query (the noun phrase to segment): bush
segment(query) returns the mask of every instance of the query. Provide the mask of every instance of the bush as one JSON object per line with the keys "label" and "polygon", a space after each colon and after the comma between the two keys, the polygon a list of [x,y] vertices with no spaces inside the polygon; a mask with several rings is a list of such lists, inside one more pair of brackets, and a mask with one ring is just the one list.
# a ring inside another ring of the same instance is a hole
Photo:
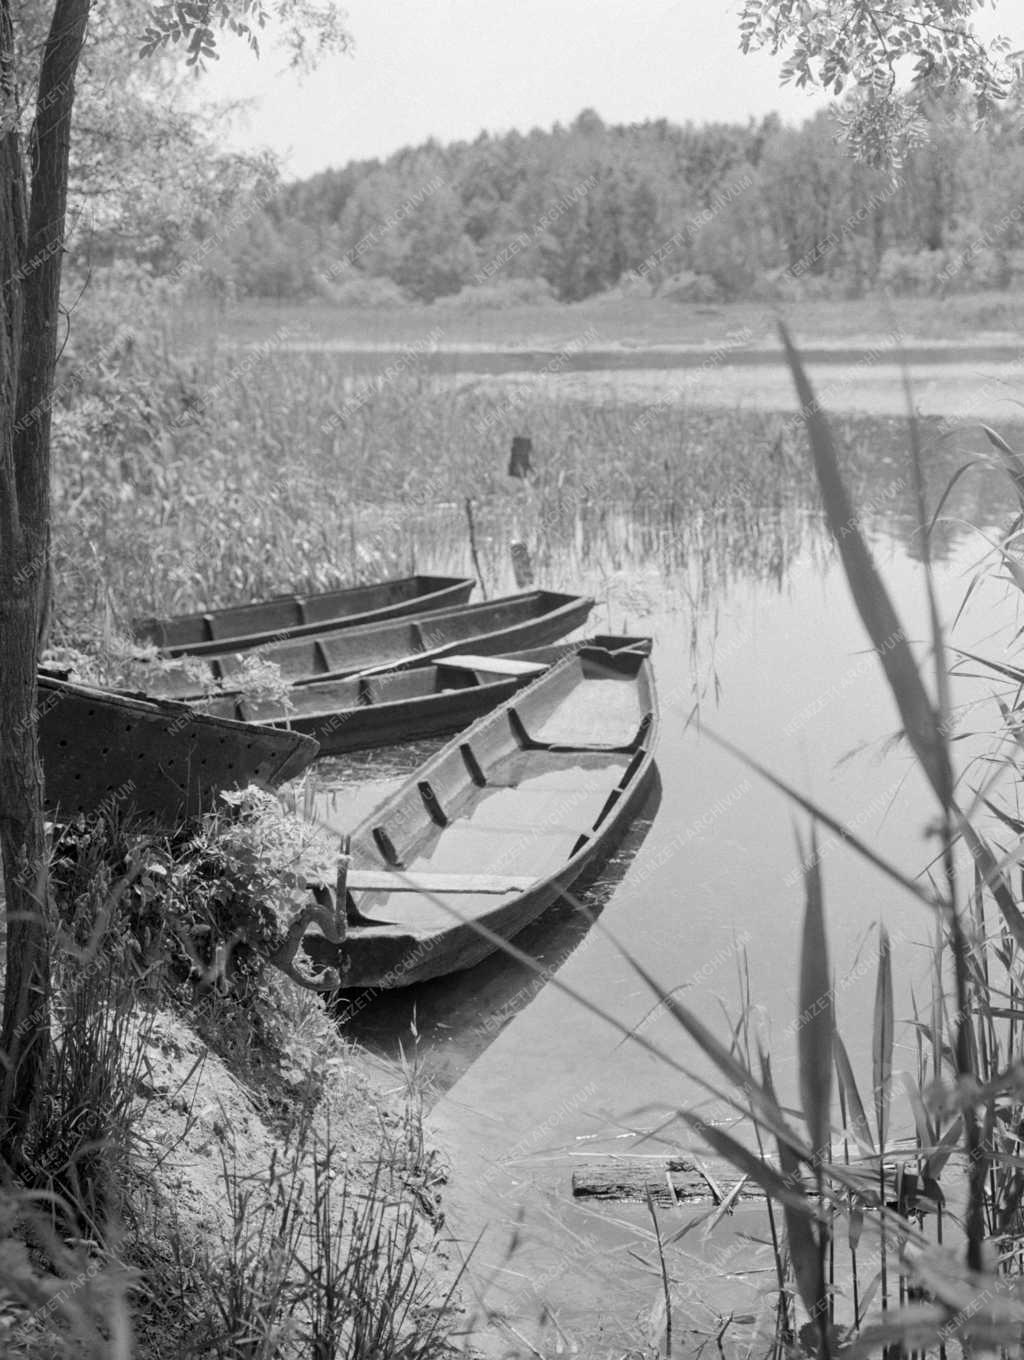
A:
{"label": "bush", "polygon": [[500,310],[516,306],[540,304],[554,300],[554,292],[545,278],[512,278],[479,285],[465,285],[458,293],[436,298],[432,307],[458,311],[487,310]]}
{"label": "bush", "polygon": [[684,270],[665,281],[658,294],[667,300],[680,303],[709,303],[722,301],[723,296],[722,291],[711,275]]}
{"label": "bush", "polygon": [[938,293],[949,276],[946,271],[951,263],[944,252],[922,251],[908,251],[888,248],[883,254],[878,273],[878,284],[884,289],[903,296],[924,296]]}
{"label": "bush", "polygon": [[99,892],[116,907],[116,938],[131,942],[135,970],[152,974],[170,990],[184,986],[187,994],[211,987],[245,997],[262,972],[267,956],[280,946],[294,914],[308,903],[307,878],[333,874],[330,853],[313,826],[286,812],[275,797],[254,788],[222,795],[222,807],[168,835],[111,815],[81,816],[64,828],[54,852],[52,874],[63,922],[78,945],[85,947]]}
{"label": "bush", "polygon": [[398,284],[388,277],[357,274],[340,282],[319,281],[317,287],[319,293],[327,301],[334,305],[359,309],[382,307],[408,307],[411,301]]}

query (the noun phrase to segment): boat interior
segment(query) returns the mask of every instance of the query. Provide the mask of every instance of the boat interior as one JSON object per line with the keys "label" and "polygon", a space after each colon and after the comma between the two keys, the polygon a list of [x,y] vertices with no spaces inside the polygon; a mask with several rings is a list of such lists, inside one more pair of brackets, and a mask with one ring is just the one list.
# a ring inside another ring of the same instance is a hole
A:
{"label": "boat interior", "polygon": [[452,742],[421,770],[419,779],[383,805],[355,839],[347,884],[347,906],[350,928],[397,923],[415,935],[452,927],[454,917],[437,898],[455,893],[460,917],[483,916],[555,875],[592,842],[646,757],[654,720],[654,699],[641,653],[611,653],[584,647],[477,726],[465,740]]}
{"label": "boat interior", "polygon": [[[529,681],[581,647],[579,641],[536,648],[514,656],[479,656],[468,653],[448,656],[434,664],[368,675],[320,681],[290,688],[287,706],[275,699],[256,700],[233,695],[210,699],[202,705],[205,713],[249,722],[266,723],[283,722],[288,718],[326,718],[368,707],[400,706],[443,694],[478,688],[508,680]],[[612,651],[631,649],[650,654],[650,639],[599,635],[589,641],[593,646]]]}
{"label": "boat interior", "polygon": [[170,697],[185,698],[203,693],[205,677],[209,688],[219,681],[228,682],[243,671],[246,656],[257,656],[277,664],[285,678],[301,685],[318,676],[349,674],[398,665],[405,659],[411,661],[439,647],[472,640],[540,619],[563,606],[586,603],[554,592],[537,591],[501,600],[451,609],[262,646],[252,652],[232,653],[164,668],[154,675],[155,692]]}
{"label": "boat interior", "polygon": [[203,708],[207,712],[257,723],[281,722],[288,717],[325,717],[362,708],[404,704],[449,692],[476,688],[512,676],[533,676],[541,674],[547,667],[545,663],[467,656],[447,659],[440,663],[374,675],[323,681],[290,689],[287,708],[276,700],[250,700],[232,697],[214,700]]}

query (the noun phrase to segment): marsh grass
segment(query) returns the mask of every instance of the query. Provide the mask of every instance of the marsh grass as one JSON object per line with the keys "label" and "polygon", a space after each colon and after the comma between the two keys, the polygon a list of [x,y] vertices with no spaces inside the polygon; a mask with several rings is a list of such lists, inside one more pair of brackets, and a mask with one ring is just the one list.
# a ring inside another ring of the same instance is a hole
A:
{"label": "marsh grass", "polygon": [[[781,577],[814,494],[793,418],[680,406],[646,407],[562,399],[541,382],[525,384],[514,403],[503,386],[461,384],[411,368],[389,379],[357,371],[336,355],[291,350],[286,341],[238,353],[218,348],[213,335],[195,338],[191,358],[126,339],[101,320],[78,327],[77,342],[107,355],[107,364],[71,368],[79,381],[64,384],[57,413],[55,459],[56,642],[125,637],[132,615],[220,605],[288,589],[313,590],[414,570],[473,569],[463,507],[471,497],[479,529],[481,566],[489,592],[511,589],[507,545],[516,536],[528,540],[540,584],[552,583],[561,545],[576,539],[611,571],[624,549],[614,519],[628,520],[637,550],[683,559],[714,554],[728,524],[729,547],[717,567],[748,557]],[[886,421],[844,423],[844,466],[857,478],[868,442],[891,437]],[[535,474],[527,486],[506,477],[510,436],[528,427],[537,452]]]}

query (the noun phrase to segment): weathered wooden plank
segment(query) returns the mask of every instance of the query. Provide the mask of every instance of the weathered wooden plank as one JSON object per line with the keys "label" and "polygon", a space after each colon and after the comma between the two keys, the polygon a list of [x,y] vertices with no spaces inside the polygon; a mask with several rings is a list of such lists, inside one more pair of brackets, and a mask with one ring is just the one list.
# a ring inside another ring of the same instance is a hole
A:
{"label": "weathered wooden plank", "polygon": [[539,675],[549,667],[544,663],[520,660],[513,657],[487,656],[464,654],[445,656],[442,662],[443,666],[476,671],[485,671],[496,674],[517,675]]}
{"label": "weathered wooden plank", "polygon": [[[572,1173],[572,1191],[575,1198],[645,1201],[647,1186],[655,1202],[670,1204],[674,1202],[716,1204],[729,1197],[747,1200],[764,1200],[764,1191],[750,1180],[741,1178],[735,1169],[718,1160],[680,1157],[610,1155],[600,1158],[582,1159]],[[902,1213],[915,1212],[919,1200],[929,1206],[929,1193],[922,1180],[920,1158],[927,1155],[929,1149],[919,1149],[912,1139],[896,1139],[890,1143],[884,1165],[889,1207]],[[877,1162],[860,1168],[877,1178]],[[904,1161],[889,1160],[888,1154],[903,1155]],[[955,1153],[950,1164],[954,1166],[963,1159]]]}
{"label": "weathered wooden plank", "polygon": [[492,893],[501,894],[513,891],[524,891],[532,887],[538,879],[536,875],[458,873],[454,872],[406,872],[399,870],[353,868],[349,871],[347,884],[348,890],[369,891],[452,893]]}
{"label": "weathered wooden plank", "polygon": [[[683,1158],[628,1158],[608,1157],[582,1163],[572,1174],[572,1193],[575,1198],[646,1201],[648,1190],[653,1201],[661,1204],[688,1203],[714,1203],[730,1194],[739,1178],[734,1171],[716,1168],[706,1175],[696,1161]],[[738,1197],[744,1199],[764,1199],[764,1191],[748,1180],[741,1187]]]}

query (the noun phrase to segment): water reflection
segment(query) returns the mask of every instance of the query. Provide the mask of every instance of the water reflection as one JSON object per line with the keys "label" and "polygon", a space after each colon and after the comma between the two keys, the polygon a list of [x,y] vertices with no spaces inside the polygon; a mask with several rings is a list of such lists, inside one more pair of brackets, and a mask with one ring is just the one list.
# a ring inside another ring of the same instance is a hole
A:
{"label": "water reflection", "polygon": [[[484,588],[493,596],[516,590],[508,548],[513,538],[526,543],[538,585],[591,590],[607,611],[605,623],[618,629],[620,618],[662,608],[712,609],[720,606],[732,587],[754,581],[771,581],[782,591],[795,564],[811,561],[822,568],[835,551],[823,524],[803,437],[795,435],[779,473],[746,481],[731,473],[714,489],[698,479],[688,488],[684,464],[673,473],[674,489],[662,495],[617,496],[588,487],[539,481],[474,500],[474,517]],[[932,532],[932,558],[949,562],[980,528],[999,538],[1009,525],[1014,494],[1006,474],[980,445],[984,438],[943,435],[934,422],[921,421],[929,506],[943,505]],[[901,544],[909,556],[919,561],[921,550],[912,480],[907,461],[907,431],[905,421],[872,422],[869,434],[849,434],[844,455],[851,494],[862,527]],[[475,574],[463,505],[453,503],[425,508],[366,506],[353,509],[352,536],[372,552],[407,558],[410,568]]]}
{"label": "water reflection", "polygon": [[[661,780],[657,772],[652,787],[638,816],[616,849],[565,897],[515,938],[516,945],[538,963],[542,974],[498,953],[468,971],[413,987],[382,993],[345,1023],[345,1031],[371,1050],[393,1059],[398,1037],[406,1041],[413,1027],[426,1038],[422,1053],[424,1077],[437,1093],[449,1087],[515,1017],[536,997],[549,977],[557,973],[584,942],[593,925],[616,892],[651,828],[661,802]],[[347,996],[336,1003],[342,1017],[351,1011]]]}

